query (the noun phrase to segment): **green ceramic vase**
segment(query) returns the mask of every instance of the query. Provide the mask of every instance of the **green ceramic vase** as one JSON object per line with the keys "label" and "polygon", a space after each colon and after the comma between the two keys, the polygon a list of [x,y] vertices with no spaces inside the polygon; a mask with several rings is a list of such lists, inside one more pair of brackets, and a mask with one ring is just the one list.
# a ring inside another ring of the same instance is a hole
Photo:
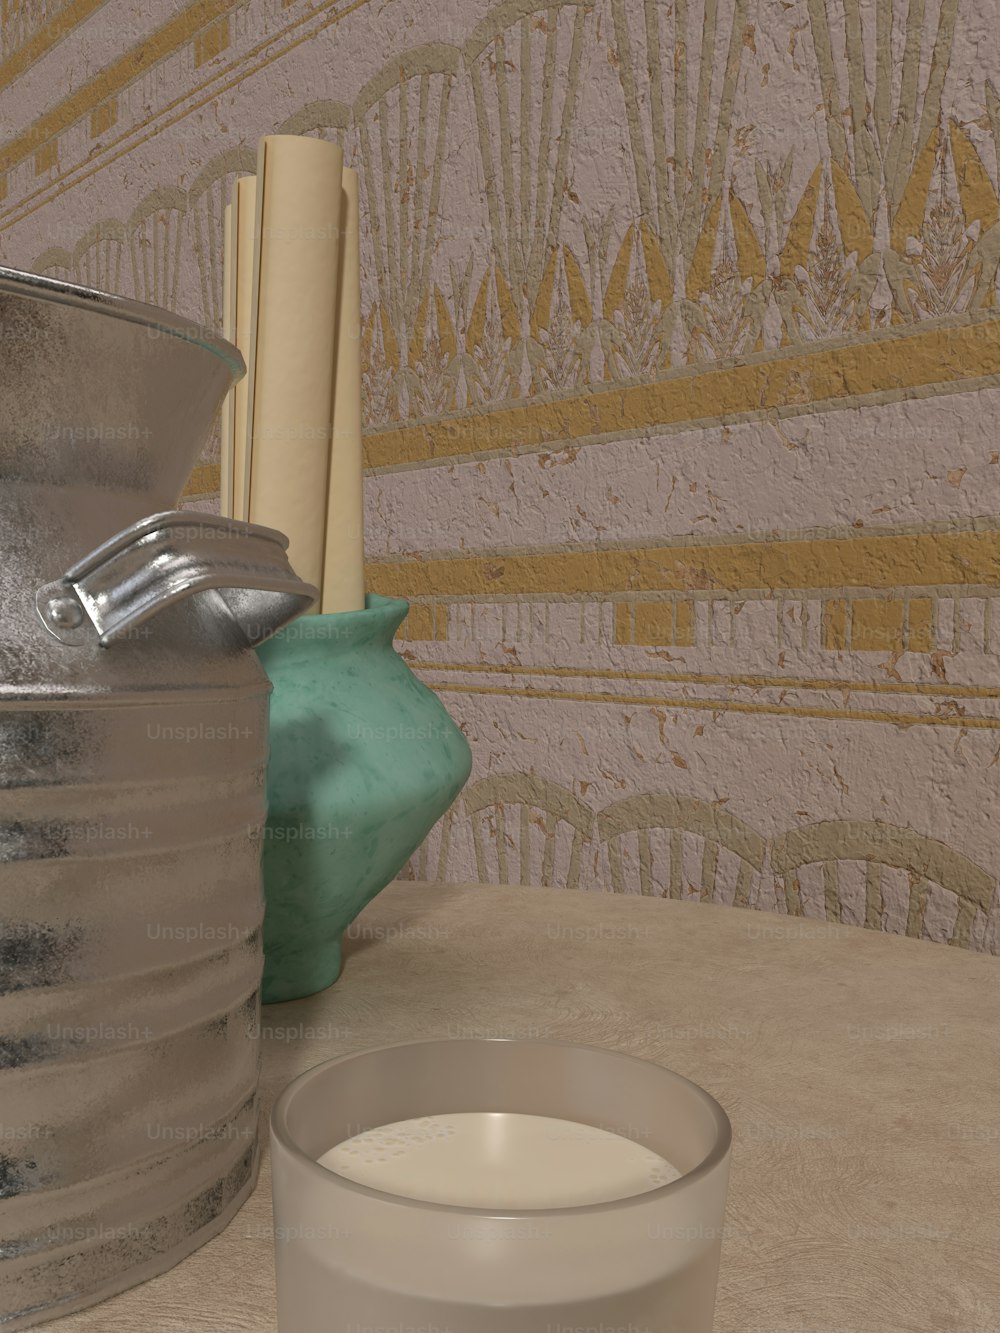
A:
{"label": "green ceramic vase", "polygon": [[263,1002],[270,1003],[300,998],[330,986],[340,974],[342,933],[361,910],[399,871],[461,791],[472,766],[468,743],[435,694],[414,676],[393,648],[393,636],[410,608],[406,601],[368,595],[364,611],[304,616],[256,650],[273,686],[270,709],[267,791],[269,811],[262,854],[265,901]]}

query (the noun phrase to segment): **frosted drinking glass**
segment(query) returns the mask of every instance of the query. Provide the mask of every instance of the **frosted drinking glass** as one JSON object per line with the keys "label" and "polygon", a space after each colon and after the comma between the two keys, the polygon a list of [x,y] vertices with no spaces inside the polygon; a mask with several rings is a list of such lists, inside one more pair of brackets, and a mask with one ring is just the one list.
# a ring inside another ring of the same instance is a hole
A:
{"label": "frosted drinking glass", "polygon": [[[648,1333],[711,1333],[731,1150],[731,1128],[725,1112],[709,1094],[678,1074],[623,1053],[568,1043],[496,1039],[423,1041],[365,1051],[328,1061],[299,1076],[281,1093],[271,1115],[271,1140],[279,1333],[361,1333],[374,1328],[421,1328],[427,1333],[552,1333],[581,1326],[629,1327]],[[567,1207],[463,1206],[419,1199],[371,1187],[319,1164],[331,1148],[373,1128],[425,1117],[459,1117],[475,1112],[548,1117],[614,1133],[657,1154],[681,1172],[680,1179],[621,1198]]]}

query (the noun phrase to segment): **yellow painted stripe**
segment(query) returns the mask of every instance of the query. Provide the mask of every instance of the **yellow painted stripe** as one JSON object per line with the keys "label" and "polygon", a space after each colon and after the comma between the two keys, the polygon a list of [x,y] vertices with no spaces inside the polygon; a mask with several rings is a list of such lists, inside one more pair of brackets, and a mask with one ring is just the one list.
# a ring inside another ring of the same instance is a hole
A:
{"label": "yellow painted stripe", "polygon": [[0,88],[5,88],[61,41],[76,27],[105,5],[108,0],[71,0],[60,11],[38,29],[14,52],[0,64]]}
{"label": "yellow painted stripe", "polygon": [[757,353],[742,364],[677,372],[650,384],[596,387],[587,392],[551,401],[532,402],[373,432],[366,437],[365,460],[369,468],[396,467],[514,448],[526,450],[598,436],[753,414],[800,412],[823,402],[853,403],[878,394],[908,395],[932,385],[949,385],[1000,374],[1000,320],[989,314],[956,326],[885,331],[847,345],[786,353]]}
{"label": "yellow painted stripe", "polygon": [[598,550],[544,551],[525,554],[488,553],[479,555],[369,562],[366,573],[371,589],[388,596],[446,596],[474,598],[483,594],[561,595],[638,593],[660,591],[780,591],[851,588],[890,592],[902,586],[973,585],[1000,586],[1000,531],[962,531],[909,534],[860,533],[853,537],[775,540]]}
{"label": "yellow painted stripe", "polygon": [[984,687],[912,682],[863,682],[818,678],[772,677],[760,675],[725,675],[702,673],[675,673],[549,666],[478,663],[447,663],[418,659],[408,650],[403,653],[410,667],[425,672],[443,672],[482,673],[500,675],[635,681],[749,688],[775,688],[787,690],[817,690],[841,693],[874,693],[990,699],[1000,698],[1000,689]]}
{"label": "yellow painted stripe", "polygon": [[[122,157],[130,154],[161,132],[206,105],[210,104],[254,74],[283,58],[286,54],[318,33],[371,1],[354,0],[313,28],[297,37],[280,49],[272,50],[255,65],[250,63],[259,53],[335,4],[336,0],[327,2],[292,22],[278,33],[271,34],[254,48],[235,59],[227,69],[231,76],[227,82],[218,82],[222,75],[217,72],[199,86],[187,88],[147,122],[127,127],[115,142],[122,145],[117,152],[104,155],[87,169],[79,172],[70,184],[52,193],[52,187],[65,181],[80,164],[68,166],[56,180],[50,180],[31,194],[23,196],[0,215],[0,230],[5,230],[35,213],[67,190],[96,174]],[[188,101],[200,92],[204,94],[198,100]],[[131,137],[144,129],[145,133],[138,138]],[[182,108],[173,116],[168,115],[178,107]],[[166,50],[163,59],[173,53]]]}
{"label": "yellow painted stripe", "polygon": [[195,0],[194,4],[153,33],[148,38],[101,70],[95,78],[82,85],[40,117],[23,133],[10,141],[0,151],[0,171],[9,169],[33,153],[39,146],[71,126],[107,99],[138,79],[194,35],[199,30],[234,8],[234,0]]}
{"label": "yellow painted stripe", "polygon": [[663,698],[643,695],[624,695],[607,692],[548,690],[529,687],[472,685],[427,682],[434,691],[565,701],[708,711],[720,714],[731,712],[750,714],[765,714],[836,721],[859,721],[887,723],[902,727],[930,725],[974,729],[1000,729],[1000,718],[955,716],[946,714],[908,714],[869,710],[800,707],[743,701]]}

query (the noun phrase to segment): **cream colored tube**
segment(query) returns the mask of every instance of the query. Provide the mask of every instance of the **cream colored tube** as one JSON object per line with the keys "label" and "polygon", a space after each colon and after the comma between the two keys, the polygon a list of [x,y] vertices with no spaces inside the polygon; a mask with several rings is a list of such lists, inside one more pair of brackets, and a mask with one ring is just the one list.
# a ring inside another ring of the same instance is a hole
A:
{"label": "cream colored tube", "polygon": [[301,579],[322,587],[335,345],[336,296],[339,272],[342,153],[338,145],[302,136],[267,136],[259,144],[254,252],[255,279],[252,317],[251,380],[248,390],[249,479],[244,480],[250,521],[277,528],[289,536],[289,561]]}
{"label": "cream colored tube", "polygon": [[[220,447],[220,516],[233,517],[233,468],[234,434],[233,400],[235,390],[231,390],[223,400],[221,418]],[[231,203],[226,205],[224,212],[223,239],[223,335],[229,342],[235,342],[233,287],[233,272],[235,265],[235,249],[233,233],[233,208]]]}
{"label": "cream colored tube", "polygon": [[361,374],[361,313],[358,173],[350,168],[343,169],[342,256],[338,306],[329,483],[321,609],[323,613],[361,610],[365,607]]}
{"label": "cream colored tube", "polygon": [[233,340],[241,352],[247,365],[247,374],[236,386],[232,394],[233,408],[232,516],[245,520],[247,516],[247,493],[249,442],[247,431],[248,395],[251,376],[252,350],[252,311],[254,276],[254,237],[256,198],[256,176],[245,176],[234,181],[232,193],[232,242],[234,257],[231,296],[233,315]]}

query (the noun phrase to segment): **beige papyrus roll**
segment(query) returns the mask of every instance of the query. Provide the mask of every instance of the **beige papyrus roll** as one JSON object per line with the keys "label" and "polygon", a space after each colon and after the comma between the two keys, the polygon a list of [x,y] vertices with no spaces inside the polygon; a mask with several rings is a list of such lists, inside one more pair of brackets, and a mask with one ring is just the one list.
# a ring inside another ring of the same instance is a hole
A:
{"label": "beige papyrus roll", "polygon": [[361,318],[358,174],[352,168],[343,168],[341,268],[338,305],[329,484],[328,492],[322,606],[323,613],[360,610],[365,608],[360,327]]}
{"label": "beige papyrus roll", "polygon": [[233,340],[241,352],[247,365],[247,374],[236,386],[232,394],[233,432],[234,445],[232,471],[232,517],[246,519],[246,481],[249,444],[247,433],[248,390],[251,376],[252,310],[254,275],[254,242],[256,179],[253,175],[235,180],[232,191],[232,240],[234,259],[230,299],[232,308]]}
{"label": "beige papyrus roll", "polygon": [[342,153],[338,145],[302,136],[269,136],[261,140],[258,152],[251,356],[247,434],[250,444],[249,476],[244,482],[250,521],[277,528],[289,536],[289,561],[302,580],[322,587],[331,426],[336,300],[339,272]]}
{"label": "beige papyrus roll", "polygon": [[[233,390],[226,394],[222,407],[220,434],[220,493],[219,506],[220,516],[233,517],[233,457],[234,445]],[[235,267],[235,246],[233,234],[233,207],[231,203],[225,206],[223,228],[223,334],[226,339],[235,343],[233,287],[233,271]]]}

